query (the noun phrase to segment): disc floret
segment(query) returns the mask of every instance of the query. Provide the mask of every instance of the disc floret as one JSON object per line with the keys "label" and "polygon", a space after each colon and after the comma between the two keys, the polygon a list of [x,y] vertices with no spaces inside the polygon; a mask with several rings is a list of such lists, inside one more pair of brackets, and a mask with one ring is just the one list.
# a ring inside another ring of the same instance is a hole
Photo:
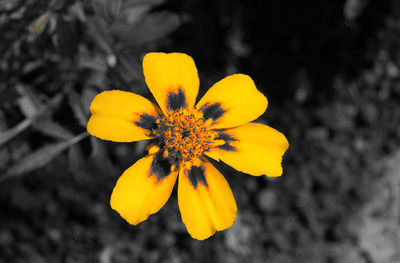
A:
{"label": "disc floret", "polygon": [[214,145],[214,139],[218,136],[217,132],[210,129],[212,119],[205,120],[202,113],[196,110],[190,112],[185,109],[176,111],[173,111],[159,118],[157,121],[158,130],[156,132],[163,144],[164,152],[164,156],[173,158],[183,164],[189,164],[198,158],[202,156],[203,153],[209,151]]}

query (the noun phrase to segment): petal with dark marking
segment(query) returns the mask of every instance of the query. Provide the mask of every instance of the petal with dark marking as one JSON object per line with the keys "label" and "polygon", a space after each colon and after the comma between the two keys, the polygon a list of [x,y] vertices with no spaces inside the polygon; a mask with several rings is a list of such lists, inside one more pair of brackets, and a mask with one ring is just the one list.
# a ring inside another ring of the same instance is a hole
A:
{"label": "petal with dark marking", "polygon": [[161,180],[168,176],[171,172],[172,163],[170,159],[163,156],[164,152],[164,149],[162,149],[157,152],[153,161],[151,165],[151,174],[155,174],[159,181],[160,180]]}
{"label": "petal with dark marking", "polygon": [[258,91],[253,81],[249,76],[242,74],[234,74],[221,80],[212,86],[198,103],[195,108],[202,111],[205,118],[213,118],[213,128],[218,129],[235,127],[249,122],[254,120],[264,113],[267,107],[268,103],[267,99],[262,93]]}
{"label": "petal with dark marking", "polygon": [[185,109],[187,107],[186,103],[186,99],[185,94],[181,87],[178,87],[178,89],[177,93],[171,92],[168,93],[167,98],[167,108],[168,110],[177,111],[181,109]]}
{"label": "petal with dark marking", "polygon": [[158,107],[146,99],[133,93],[116,90],[105,91],[97,95],[91,103],[90,110],[92,114],[87,125],[87,129],[90,134],[105,140],[109,140],[119,142],[130,142],[153,138],[151,129],[154,124],[153,122],[158,115],[157,110]]}
{"label": "petal with dark marking", "polygon": [[272,177],[276,177],[282,175],[282,168],[281,164],[283,155],[289,147],[288,141],[284,135],[278,131],[266,125],[255,123],[250,123],[237,127],[224,130],[220,132],[221,139],[225,141],[225,145],[217,146],[204,154],[218,161],[221,160],[236,169],[236,170],[256,176],[265,175]]}
{"label": "petal with dark marking", "polygon": [[170,196],[177,177],[177,172],[172,171],[167,175],[160,179],[159,179],[157,175],[151,172],[151,166],[154,159],[154,155],[148,155],[138,161],[124,172],[117,182],[112,194],[110,203],[112,208],[118,212],[125,220],[131,224],[135,225],[147,219],[150,215],[159,211],[167,201]]}
{"label": "petal with dark marking", "polygon": [[205,167],[202,165],[198,166],[192,166],[190,170],[188,170],[188,174],[187,175],[190,182],[195,189],[196,189],[199,183],[200,183],[205,186],[208,187],[208,185],[205,176]]}
{"label": "petal with dark marking", "polygon": [[179,208],[181,213],[182,220],[191,236],[196,239],[203,240],[211,236],[217,231],[224,230],[232,226],[236,218],[237,209],[235,200],[229,185],[222,174],[215,168],[212,165],[209,161],[205,160],[198,166],[192,166],[191,170],[186,170],[182,167],[179,174],[178,197]]}
{"label": "petal with dark marking", "polygon": [[141,114],[139,120],[135,122],[135,125],[144,129],[148,131],[150,135],[150,136],[154,135],[154,131],[158,128],[157,123],[157,117],[152,115],[146,114]]}
{"label": "petal with dark marking", "polygon": [[173,110],[177,110],[181,108],[186,108],[190,110],[194,107],[199,87],[199,80],[196,66],[192,58],[186,54],[178,53],[147,53],[143,60],[143,71],[145,76],[145,80],[150,90],[164,113]]}
{"label": "petal with dark marking", "polygon": [[202,106],[199,109],[203,114],[204,119],[210,119],[210,118],[215,122],[220,118],[221,118],[226,111],[222,108],[220,103],[216,103],[210,104],[211,103],[207,103]]}
{"label": "petal with dark marking", "polygon": [[218,146],[215,148],[221,149],[227,151],[234,151],[236,150],[234,146],[232,146],[231,142],[236,141],[238,140],[236,139],[227,133],[226,134],[225,129],[222,129],[218,130],[214,130],[218,132],[218,136],[214,139],[216,140],[220,140],[224,141],[224,144]]}

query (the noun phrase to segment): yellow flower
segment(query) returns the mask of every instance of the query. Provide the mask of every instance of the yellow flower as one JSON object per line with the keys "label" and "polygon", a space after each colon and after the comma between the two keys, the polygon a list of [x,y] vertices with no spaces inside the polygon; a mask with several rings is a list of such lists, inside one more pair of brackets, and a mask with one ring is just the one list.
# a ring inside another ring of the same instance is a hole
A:
{"label": "yellow flower", "polygon": [[268,102],[264,95],[257,90],[251,78],[247,75],[237,74],[226,77],[212,86],[200,101],[195,105],[199,87],[199,80],[195,63],[190,56],[180,53],[148,53],[143,59],[143,69],[146,82],[160,108],[141,96],[131,93],[117,90],[105,91],[96,96],[90,107],[92,115],[87,126],[88,133],[102,139],[120,142],[129,142],[150,139],[154,142],[147,147],[148,155],[139,160],[124,172],[117,182],[111,197],[111,207],[131,224],[135,225],[147,219],[149,215],[158,212],[169,198],[178,175],[178,202],[182,220],[191,236],[196,239],[203,240],[220,231],[231,227],[235,221],[237,210],[235,199],[229,186],[223,175],[209,162],[205,156],[225,163],[242,172],[256,176],[265,175],[275,177],[282,175],[281,159],[289,145],[284,135],[269,126],[251,122],[265,112]]}

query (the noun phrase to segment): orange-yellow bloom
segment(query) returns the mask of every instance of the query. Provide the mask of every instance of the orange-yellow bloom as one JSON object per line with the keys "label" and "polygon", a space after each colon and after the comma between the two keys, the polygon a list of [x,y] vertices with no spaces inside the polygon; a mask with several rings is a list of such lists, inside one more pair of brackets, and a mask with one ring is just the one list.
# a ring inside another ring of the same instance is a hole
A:
{"label": "orange-yellow bloom", "polygon": [[146,82],[160,108],[139,95],[119,90],[105,91],[96,96],[90,107],[92,115],[87,126],[89,133],[102,139],[120,142],[129,142],[149,139],[153,139],[152,143],[147,147],[148,155],[138,161],[124,172],[117,182],[111,197],[111,207],[131,224],[135,225],[147,219],[149,215],[158,212],[169,198],[178,175],[178,201],[182,219],[189,233],[193,238],[201,240],[208,238],[217,231],[225,230],[233,225],[237,211],[236,203],[230,187],[222,174],[207,160],[206,156],[216,160],[221,160],[239,171],[256,176],[265,175],[275,177],[282,175],[281,159],[289,145],[283,134],[266,125],[251,122],[265,112],[268,102],[264,95],[258,91],[250,77],[242,74],[231,75],[216,83],[195,106],[199,85],[198,73],[194,61],[190,56],[180,53],[148,53],[143,59],[143,69]]}

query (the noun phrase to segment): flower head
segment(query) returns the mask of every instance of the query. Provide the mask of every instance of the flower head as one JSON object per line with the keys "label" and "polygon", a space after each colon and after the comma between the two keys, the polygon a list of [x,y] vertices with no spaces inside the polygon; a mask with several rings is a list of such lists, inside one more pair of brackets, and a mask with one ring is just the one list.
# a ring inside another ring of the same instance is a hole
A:
{"label": "flower head", "polygon": [[231,190],[223,175],[209,162],[206,156],[219,161],[221,160],[239,171],[256,176],[265,175],[273,177],[282,175],[281,159],[289,145],[284,135],[269,126],[251,122],[265,112],[268,102],[264,95],[257,90],[251,78],[247,75],[237,74],[229,76],[216,83],[195,106],[199,85],[199,80],[195,63],[190,56],[180,53],[149,53],[143,59],[143,69],[146,83],[158,103],[159,107],[139,95],[119,90],[105,91],[96,96],[90,107],[92,115],[87,126],[89,133],[102,139],[120,142],[129,142],[150,139],[152,143],[147,146],[148,155],[139,160],[124,172],[117,182],[111,197],[111,207],[130,223],[135,225],[147,219],[149,215],[158,212],[169,198],[178,175],[178,201],[182,219],[190,235],[194,238],[202,240],[233,225],[237,211],[236,203]]}

